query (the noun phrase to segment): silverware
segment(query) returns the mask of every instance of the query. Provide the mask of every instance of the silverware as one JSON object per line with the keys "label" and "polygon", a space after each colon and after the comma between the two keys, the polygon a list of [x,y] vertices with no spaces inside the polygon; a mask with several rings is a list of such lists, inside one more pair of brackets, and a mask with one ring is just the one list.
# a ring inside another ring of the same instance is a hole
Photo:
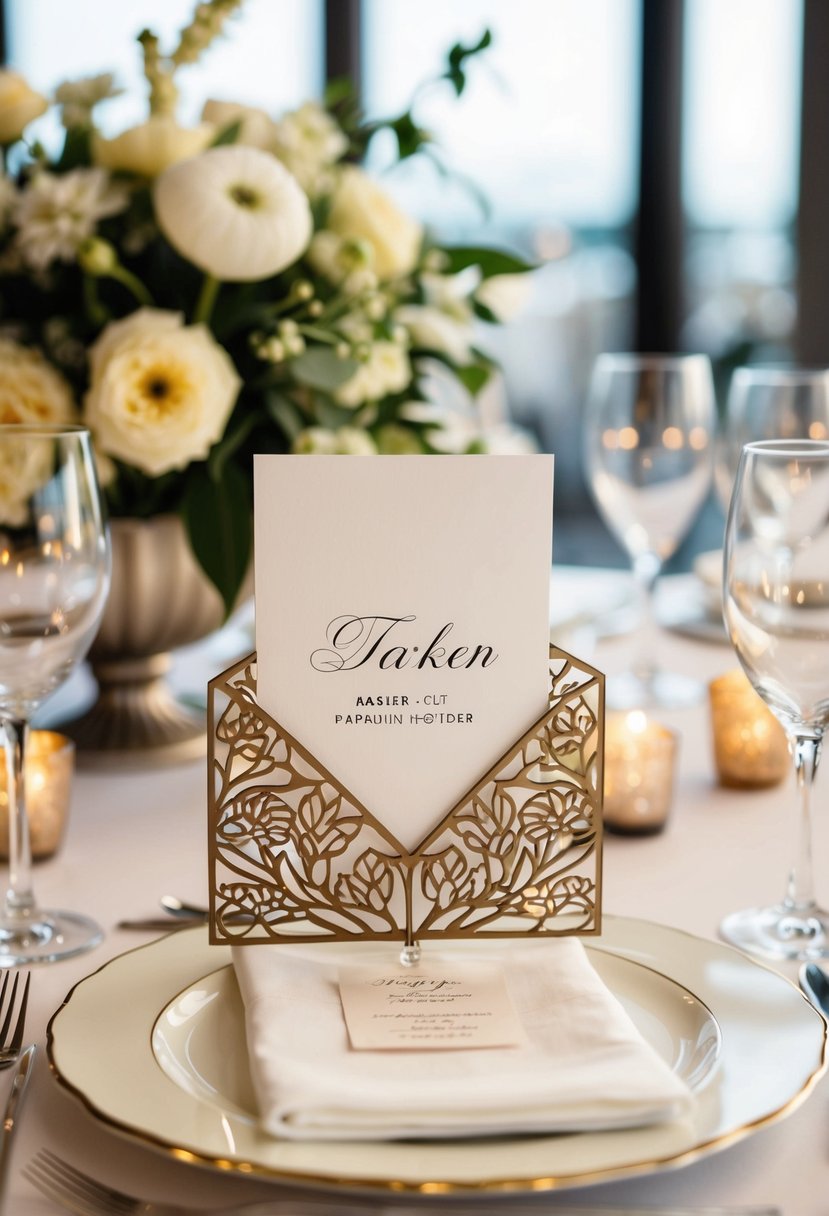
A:
{"label": "silverware", "polygon": [[16,1071],[3,1114],[2,1126],[0,1130],[0,1211],[5,1210],[5,1203],[8,1180],[12,1142],[20,1121],[20,1115],[23,1100],[31,1074],[37,1047],[33,1044],[25,1049],[20,1056]]}
{"label": "silverware", "polygon": [[203,907],[183,902],[173,895],[163,895],[160,900],[161,907],[172,916],[177,917],[206,919],[209,911]]}
{"label": "silverware", "polygon": [[127,930],[148,931],[162,933],[169,933],[194,927],[206,922],[206,917],[202,918],[191,917],[177,919],[153,917],[142,919],[128,919],[117,922],[116,927],[121,930]]}
{"label": "silverware", "polygon": [[8,991],[10,972],[6,971],[0,989],[0,1016],[3,1020],[0,1026],[0,1070],[11,1067],[17,1060],[22,1046],[31,976],[27,972],[24,989],[15,1015],[15,1007],[19,983],[21,976],[20,972],[14,974],[14,982],[9,993]]}
{"label": "silverware", "polygon": [[[210,1216],[210,1211],[219,1216],[366,1216],[372,1212],[376,1216],[403,1216],[413,1210],[399,1205],[389,1206],[370,1201],[359,1203],[280,1197],[266,1202],[209,1209],[150,1203],[100,1183],[48,1150],[41,1150],[22,1170],[24,1177],[46,1196],[79,1216],[163,1216]],[[777,1207],[704,1208],[590,1208],[575,1206],[564,1208],[546,1208],[547,1215],[572,1216],[782,1216]],[[458,1216],[458,1207],[434,1207],[430,1202],[424,1210],[430,1216]],[[534,1205],[531,1212],[543,1216],[545,1209]]]}
{"label": "silverware", "polygon": [[829,1018],[829,979],[823,969],[812,963],[806,963],[801,968],[799,974],[799,981],[801,989],[810,1001],[823,1016]]}

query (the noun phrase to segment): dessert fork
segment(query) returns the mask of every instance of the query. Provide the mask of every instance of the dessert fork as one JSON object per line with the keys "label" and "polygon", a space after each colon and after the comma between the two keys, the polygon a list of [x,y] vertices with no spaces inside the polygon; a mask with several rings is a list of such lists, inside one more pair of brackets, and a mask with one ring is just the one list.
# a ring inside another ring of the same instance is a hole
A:
{"label": "dessert fork", "polygon": [[[46,1196],[78,1216],[210,1216],[211,1211],[216,1216],[366,1216],[371,1213],[381,1216],[402,1216],[412,1208],[392,1207],[368,1201],[352,1204],[336,1199],[330,1202],[323,1199],[298,1200],[283,1196],[259,1203],[208,1209],[147,1202],[102,1184],[64,1161],[51,1151],[43,1149],[23,1168],[22,1175]],[[781,1216],[779,1209],[773,1207],[711,1208],[702,1209],[672,1208],[652,1208],[640,1209],[572,1207],[566,1210],[570,1216],[628,1216],[735,1216]],[[431,1216],[457,1216],[458,1208],[434,1207],[430,1204],[427,1210]],[[533,1213],[540,1214],[545,1210],[534,1206]],[[550,1208],[547,1216],[554,1216],[554,1209]],[[565,1209],[555,1208],[562,1216]]]}
{"label": "dessert fork", "polygon": [[27,973],[19,1006],[15,1015],[15,1009],[20,973],[15,973],[11,991],[7,997],[10,973],[6,971],[0,989],[0,1016],[3,1020],[0,1026],[0,1070],[7,1069],[15,1063],[21,1051],[29,993],[31,974]]}

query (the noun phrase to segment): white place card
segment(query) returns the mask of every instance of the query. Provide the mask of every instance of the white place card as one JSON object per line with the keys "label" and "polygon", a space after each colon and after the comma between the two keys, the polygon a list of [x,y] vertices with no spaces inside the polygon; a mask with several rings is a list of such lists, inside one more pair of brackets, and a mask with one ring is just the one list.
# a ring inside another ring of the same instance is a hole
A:
{"label": "white place card", "polygon": [[380,820],[405,848],[413,851],[467,791],[547,709],[553,462],[551,456],[387,457],[261,456],[255,458],[255,540],[257,701]]}
{"label": "white place card", "polygon": [[351,967],[339,974],[339,989],[351,1047],[356,1050],[435,1050],[506,1047],[525,1044],[526,1036],[509,994],[504,974],[498,966],[463,963],[453,967],[391,967],[381,971],[374,967]]}

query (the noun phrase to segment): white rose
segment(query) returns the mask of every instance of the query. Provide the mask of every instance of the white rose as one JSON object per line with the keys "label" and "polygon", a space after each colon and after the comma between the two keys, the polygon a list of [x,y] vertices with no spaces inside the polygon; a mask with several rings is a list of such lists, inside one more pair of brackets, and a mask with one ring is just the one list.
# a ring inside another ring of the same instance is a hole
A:
{"label": "white rose", "polygon": [[15,72],[5,69],[0,69],[0,145],[7,145],[16,141],[21,135],[27,125],[46,111],[49,103],[43,95],[33,90],[22,76]]}
{"label": "white rose", "polygon": [[374,252],[373,268],[381,280],[393,279],[410,273],[416,265],[422,244],[423,232],[421,225],[398,208],[395,202],[365,173],[353,166],[346,166],[341,171],[333,197],[327,226],[342,237],[370,243]]}
{"label": "white rose", "polygon": [[156,177],[171,165],[197,155],[206,149],[215,135],[215,128],[207,123],[190,128],[180,126],[173,118],[165,115],[153,115],[146,122],[126,130],[116,137],[107,139],[95,133],[92,143],[92,155],[94,162],[110,170],[132,172],[148,178]]}
{"label": "white rose", "polygon": [[483,281],[476,293],[476,298],[495,315],[498,321],[506,322],[515,318],[523,311],[529,300],[531,292],[530,274],[503,274],[493,276]]}
{"label": "white rose", "polygon": [[205,102],[202,112],[202,120],[210,124],[217,132],[239,122],[240,128],[235,144],[241,146],[253,147],[266,150],[272,150],[275,141],[277,128],[275,123],[264,110],[234,102],[210,99]]}
{"label": "white rose", "polygon": [[439,309],[423,305],[403,305],[394,312],[394,320],[408,331],[414,346],[444,354],[456,364],[467,364],[471,357],[472,327],[468,324],[461,322]]}
{"label": "white rose", "polygon": [[366,432],[356,427],[341,427],[335,433],[337,454],[361,456],[377,454],[377,447],[370,435]]}
{"label": "white rose", "polygon": [[230,358],[204,325],[184,326],[181,314],[153,309],[140,309],[126,318],[109,324],[90,350],[91,379],[85,402],[85,419],[101,451],[155,476],[206,457],[212,445],[221,437],[242,383]]}
{"label": "white rose", "polygon": [[379,341],[372,345],[367,359],[348,380],[337,389],[334,396],[337,403],[350,408],[356,408],[366,402],[379,400],[391,394],[401,391],[408,386],[412,378],[411,364],[405,351],[397,342]]}

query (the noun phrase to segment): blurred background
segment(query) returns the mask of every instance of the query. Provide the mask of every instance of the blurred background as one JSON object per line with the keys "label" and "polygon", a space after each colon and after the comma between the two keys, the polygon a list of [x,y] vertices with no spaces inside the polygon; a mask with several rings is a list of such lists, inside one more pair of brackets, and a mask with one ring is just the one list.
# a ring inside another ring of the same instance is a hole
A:
{"label": "blurred background", "polygon": [[[829,245],[824,236],[829,207],[829,4],[822,0],[313,0],[248,0],[228,34],[182,82],[194,119],[204,97],[231,98],[278,113],[322,92],[327,80],[350,74],[370,117],[404,110],[421,82],[438,74],[450,44],[475,42],[487,27],[493,32],[492,48],[470,66],[468,88],[459,102],[445,83],[417,94],[416,119],[434,132],[442,163],[459,176],[446,177],[430,158],[419,157],[384,177],[384,184],[444,238],[457,242],[496,241],[539,262],[530,300],[520,318],[484,342],[504,367],[503,397],[514,420],[531,431],[542,449],[556,453],[555,559],[559,563],[626,565],[627,560],[595,514],[582,473],[580,425],[587,383],[595,357],[601,350],[703,351],[715,361],[721,408],[732,368],[746,362],[829,363]],[[147,25],[167,41],[191,16],[191,0],[1,0],[2,55],[43,92],[63,80],[115,68],[127,92],[108,113],[114,130],[144,117],[140,59],[134,36]],[[720,544],[723,514],[712,499],[671,567],[686,568],[696,552]],[[487,211],[460,179],[472,178],[490,202]],[[384,149],[374,141],[371,168],[383,172]]]}

